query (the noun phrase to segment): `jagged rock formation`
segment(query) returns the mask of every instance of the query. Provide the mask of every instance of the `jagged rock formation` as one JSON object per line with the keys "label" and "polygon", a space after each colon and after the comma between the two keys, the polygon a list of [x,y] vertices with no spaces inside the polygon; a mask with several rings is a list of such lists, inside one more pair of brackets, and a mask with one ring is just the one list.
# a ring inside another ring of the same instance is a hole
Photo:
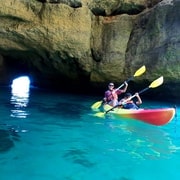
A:
{"label": "jagged rock formation", "polygon": [[[13,77],[19,74],[27,74],[31,76],[34,84],[41,86],[56,87],[69,87],[74,90],[75,85],[80,85],[80,89],[87,89],[91,90],[104,88],[109,80],[119,84],[132,75],[141,65],[146,65],[148,71],[141,77],[137,78],[133,86],[135,91],[138,84],[138,89],[142,88],[148,83],[162,75],[164,76],[165,80],[163,87],[159,88],[159,92],[163,90],[162,97],[168,92],[169,97],[180,97],[176,92],[180,90],[179,86],[180,68],[178,65],[180,58],[180,33],[178,30],[180,27],[179,16],[180,18],[180,1],[176,0],[100,0],[33,0],[29,1],[25,0],[9,0],[1,2],[0,9],[0,84],[8,84]],[[158,90],[153,91],[157,94]]]}

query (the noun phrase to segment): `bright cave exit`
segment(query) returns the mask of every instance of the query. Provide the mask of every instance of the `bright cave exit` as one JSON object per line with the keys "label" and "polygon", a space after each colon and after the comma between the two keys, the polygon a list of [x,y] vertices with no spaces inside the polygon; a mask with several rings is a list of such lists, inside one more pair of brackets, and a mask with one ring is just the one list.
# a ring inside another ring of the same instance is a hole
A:
{"label": "bright cave exit", "polygon": [[21,76],[17,78],[16,78],[12,81],[11,88],[11,99],[10,101],[13,106],[11,110],[11,117],[20,118],[26,118],[29,114],[27,110],[28,102],[29,104],[30,88],[30,78],[27,76]]}

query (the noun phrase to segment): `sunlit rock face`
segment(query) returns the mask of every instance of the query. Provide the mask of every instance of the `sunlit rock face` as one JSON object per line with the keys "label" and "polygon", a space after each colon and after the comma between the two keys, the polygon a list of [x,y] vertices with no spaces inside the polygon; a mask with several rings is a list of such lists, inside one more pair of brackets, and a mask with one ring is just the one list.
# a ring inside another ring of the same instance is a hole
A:
{"label": "sunlit rock face", "polygon": [[143,65],[147,66],[147,72],[140,77],[136,78],[134,85],[129,87],[144,87],[146,81],[150,82],[163,74],[165,81],[161,89],[168,91],[172,84],[175,88],[171,90],[173,96],[178,89],[180,73],[179,67],[180,47],[179,43],[180,35],[178,30],[180,26],[179,20],[180,14],[179,10],[180,2],[176,0],[166,0],[162,1],[158,0],[126,0],[122,1],[116,0],[37,0],[30,1],[24,0],[9,0],[0,2],[0,75],[0,83],[8,84],[12,77],[18,74],[26,74],[32,76],[32,83],[42,86],[53,88],[54,87],[68,87],[73,90],[76,86],[81,89],[83,83],[85,89],[104,88],[109,81],[120,83],[132,75],[137,69]]}

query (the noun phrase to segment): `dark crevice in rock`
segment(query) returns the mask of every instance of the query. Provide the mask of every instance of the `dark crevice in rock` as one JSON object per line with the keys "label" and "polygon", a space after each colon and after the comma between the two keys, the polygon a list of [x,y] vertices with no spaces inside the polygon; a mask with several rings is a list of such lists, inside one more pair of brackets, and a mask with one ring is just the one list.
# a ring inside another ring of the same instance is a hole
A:
{"label": "dark crevice in rock", "polygon": [[101,62],[102,58],[101,56],[103,55],[99,52],[97,51],[95,51],[92,49],[91,48],[91,53],[94,61],[99,62]]}
{"label": "dark crevice in rock", "polygon": [[1,20],[13,21],[11,22],[15,23],[16,21],[16,23],[27,22],[28,22],[28,21],[21,18],[9,15],[0,15]]}
{"label": "dark crevice in rock", "polygon": [[43,3],[40,10],[37,15],[38,15],[38,16],[40,19],[41,21],[43,19],[42,15],[45,9],[45,4]]}
{"label": "dark crevice in rock", "polygon": [[65,4],[68,5],[73,8],[78,8],[82,7],[82,3],[80,1],[72,0],[36,0],[43,3],[61,4]]}
{"label": "dark crevice in rock", "polygon": [[106,16],[106,13],[104,9],[100,8],[96,7],[98,8],[93,8],[91,9],[92,13],[96,16]]}
{"label": "dark crevice in rock", "polygon": [[135,15],[140,13],[143,12],[144,9],[145,11],[146,7],[142,5],[129,4],[123,3],[125,4],[121,5],[121,7],[116,9],[112,12],[112,15],[118,15],[122,14]]}

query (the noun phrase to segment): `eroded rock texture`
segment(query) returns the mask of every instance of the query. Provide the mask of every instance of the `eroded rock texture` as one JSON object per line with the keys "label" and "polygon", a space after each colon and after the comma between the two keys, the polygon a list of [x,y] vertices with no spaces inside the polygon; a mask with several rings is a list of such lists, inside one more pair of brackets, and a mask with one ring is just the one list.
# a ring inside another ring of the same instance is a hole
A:
{"label": "eroded rock texture", "polygon": [[165,81],[162,87],[153,92],[157,94],[158,90],[162,97],[167,93],[169,97],[180,97],[176,92],[180,90],[179,86],[180,70],[179,62],[180,60],[180,20],[180,1],[176,0],[86,0],[9,0],[0,2],[0,84],[9,84],[12,78],[20,74],[27,74],[31,76],[35,85],[51,87],[61,87],[63,85],[72,89],[79,84],[81,89],[97,90],[105,87],[109,81],[113,81],[118,85],[133,74],[141,65],[146,65],[147,69],[146,73],[135,80],[130,87],[133,90],[138,90],[146,86],[155,79],[163,74]]}

